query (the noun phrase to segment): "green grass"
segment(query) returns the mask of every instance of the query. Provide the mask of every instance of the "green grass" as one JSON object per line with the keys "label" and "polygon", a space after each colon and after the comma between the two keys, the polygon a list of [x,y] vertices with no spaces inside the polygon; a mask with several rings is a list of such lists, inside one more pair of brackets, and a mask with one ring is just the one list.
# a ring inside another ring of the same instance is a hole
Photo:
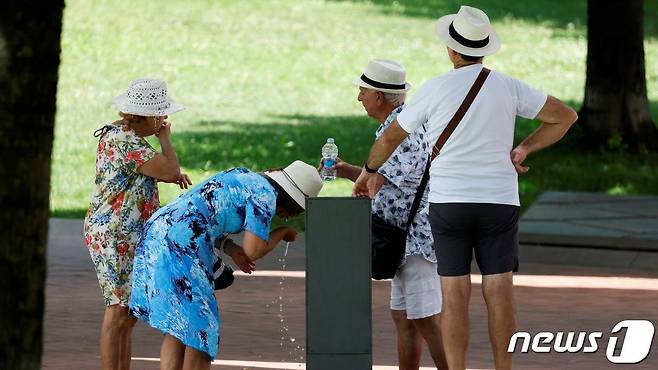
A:
{"label": "green grass", "polygon": [[[451,68],[443,46],[433,34],[434,18],[458,9],[457,1],[266,1],[96,1],[70,0],[65,9],[51,193],[51,212],[58,217],[83,217],[93,185],[96,140],[91,135],[96,128],[118,116],[110,100],[123,91],[131,79],[144,75],[167,79],[172,97],[186,105],[188,109],[172,116],[174,144],[184,169],[196,183],[219,171],[238,165],[258,170],[285,165],[298,158],[316,164],[321,147],[327,137],[335,137],[343,159],[362,164],[372,142],[376,123],[367,117],[356,97],[357,90],[350,81],[360,75],[369,58],[380,57],[398,60],[406,66],[413,93],[422,82]],[[494,1],[470,1],[488,12],[504,44],[501,52],[485,61],[488,66],[521,79],[578,107],[582,100],[585,75],[586,39],[586,1]],[[544,190],[570,190],[658,194],[658,155],[584,154],[564,146],[536,154],[529,160],[532,170],[521,178],[522,203],[527,206]],[[645,5],[647,38],[645,43],[647,82],[653,117],[658,121],[658,24],[649,14],[658,14],[658,3],[649,1]],[[344,180],[326,184],[322,195],[349,195],[352,186]],[[162,203],[166,203],[182,192],[176,186],[160,184]],[[536,123],[521,121],[516,134],[520,137],[532,129]]]}

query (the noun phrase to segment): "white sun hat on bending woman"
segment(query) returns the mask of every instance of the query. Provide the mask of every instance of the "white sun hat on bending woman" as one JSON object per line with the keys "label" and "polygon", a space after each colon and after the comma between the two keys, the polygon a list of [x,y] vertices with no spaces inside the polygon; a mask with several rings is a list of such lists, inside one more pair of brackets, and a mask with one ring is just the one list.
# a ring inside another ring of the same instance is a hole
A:
{"label": "white sun hat on bending woman", "polygon": [[264,171],[264,174],[280,185],[283,189],[301,208],[305,210],[305,198],[312,197],[317,197],[323,185],[321,178],[316,168],[300,160],[297,160],[281,170]]}

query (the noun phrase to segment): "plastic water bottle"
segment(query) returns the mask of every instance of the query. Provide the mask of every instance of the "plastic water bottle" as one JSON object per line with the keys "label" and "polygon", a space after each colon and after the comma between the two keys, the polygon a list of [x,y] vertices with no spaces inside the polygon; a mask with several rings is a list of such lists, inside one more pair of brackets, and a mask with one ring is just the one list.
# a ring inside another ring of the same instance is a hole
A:
{"label": "plastic water bottle", "polygon": [[335,144],[333,138],[328,138],[326,144],[322,147],[323,167],[321,171],[321,175],[322,179],[326,181],[335,180],[336,176],[336,169],[332,167],[336,164],[336,159],[338,155],[338,148]]}

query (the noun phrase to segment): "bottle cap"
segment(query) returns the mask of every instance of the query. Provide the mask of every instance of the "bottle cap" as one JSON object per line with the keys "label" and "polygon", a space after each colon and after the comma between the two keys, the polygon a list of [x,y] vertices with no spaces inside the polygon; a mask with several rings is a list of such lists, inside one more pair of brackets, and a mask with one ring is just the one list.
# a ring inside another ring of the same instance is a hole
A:
{"label": "bottle cap", "polygon": [[334,138],[328,138],[327,141],[327,143],[334,143]]}

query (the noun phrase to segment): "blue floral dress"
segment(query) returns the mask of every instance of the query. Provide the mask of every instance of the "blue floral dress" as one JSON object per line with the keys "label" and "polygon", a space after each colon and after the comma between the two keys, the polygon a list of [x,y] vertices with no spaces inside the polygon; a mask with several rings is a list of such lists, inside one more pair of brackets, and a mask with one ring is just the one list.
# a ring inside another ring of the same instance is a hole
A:
{"label": "blue floral dress", "polygon": [[212,358],[216,357],[219,341],[219,312],[213,289],[214,242],[227,234],[249,231],[264,240],[268,240],[271,220],[275,214],[276,200],[276,191],[262,175],[243,168],[235,168],[215,175],[159,210],[146,222],[141,239],[137,247],[133,272],[133,284],[130,305],[131,313],[151,326],[175,337],[186,345],[207,353]]}

